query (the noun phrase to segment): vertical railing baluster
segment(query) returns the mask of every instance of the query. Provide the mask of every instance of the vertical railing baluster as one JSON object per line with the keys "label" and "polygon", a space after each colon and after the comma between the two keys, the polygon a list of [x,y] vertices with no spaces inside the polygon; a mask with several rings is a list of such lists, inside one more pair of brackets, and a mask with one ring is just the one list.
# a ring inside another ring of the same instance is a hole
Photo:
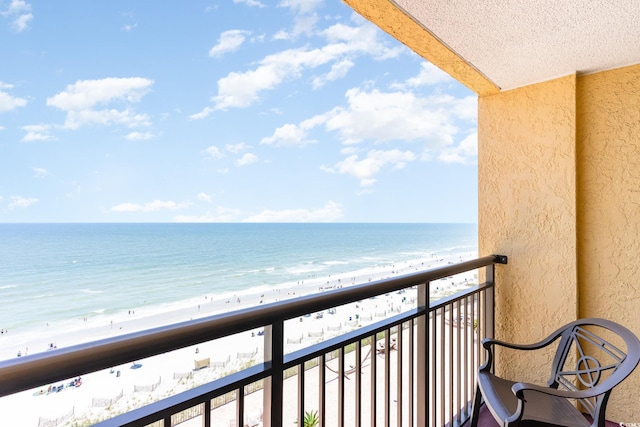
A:
{"label": "vertical railing baluster", "polygon": [[211,427],[211,399],[207,399],[204,403],[203,423],[203,427]]}
{"label": "vertical railing baluster", "polygon": [[303,361],[298,367],[299,372],[298,373],[298,425],[302,425],[303,423],[305,411],[305,361]]}
{"label": "vertical railing baluster", "polygon": [[[490,338],[494,338],[495,330],[494,307],[494,295],[495,287],[493,286],[486,291],[487,298],[486,299],[486,309],[487,325],[487,329],[485,337]],[[495,284],[495,266],[496,265],[492,264],[486,267],[486,279],[488,283]]]}
{"label": "vertical railing baluster", "polygon": [[[424,314],[415,318],[417,340],[416,347],[417,360],[416,361],[416,375],[417,427],[425,427],[429,425],[430,404],[429,387],[430,382],[429,371],[430,352],[429,351],[430,336],[429,329],[429,317],[431,314],[429,306],[429,282],[418,285],[417,294],[417,307],[424,310]],[[411,334],[413,337],[413,330]]]}
{"label": "vertical railing baluster", "polygon": [[445,406],[446,402],[445,398],[446,394],[445,386],[446,382],[444,377],[445,373],[446,365],[445,367],[446,360],[445,347],[446,349],[445,340],[446,335],[445,326],[446,309],[447,308],[443,307],[439,310],[441,311],[440,322],[440,335],[441,339],[439,348],[440,352],[439,358],[441,363],[440,376],[440,388],[439,392],[440,400],[440,421],[439,425],[444,425],[446,410]]}
{"label": "vertical railing baluster", "polygon": [[284,320],[280,319],[264,327],[264,362],[270,364],[270,375],[264,379],[263,404],[264,422],[265,427],[277,427],[282,426],[283,396],[283,372],[284,328]]}
{"label": "vertical railing baluster", "polygon": [[390,347],[390,343],[391,327],[385,331],[384,342],[384,397],[385,395],[384,404],[384,426],[389,427],[390,421],[390,358],[391,354]]}
{"label": "vertical railing baluster", "polygon": [[338,355],[339,360],[338,375],[339,373],[338,382],[338,426],[343,427],[344,425],[345,407],[344,403],[345,395],[345,378],[344,347],[340,347]]}
{"label": "vertical railing baluster", "polygon": [[471,380],[475,385],[477,378],[476,366],[480,366],[480,362],[476,354],[477,347],[476,345],[478,333],[477,331],[480,326],[480,321],[478,317],[478,313],[476,309],[476,302],[478,299],[479,294],[474,294],[472,298],[470,307],[471,311],[471,317],[473,324],[472,323],[471,337],[469,345],[470,354],[471,358],[470,365],[471,363]]}
{"label": "vertical railing baluster", "polygon": [[404,335],[403,327],[404,323],[401,323],[396,326],[397,330],[396,345],[396,355],[397,353],[396,369],[397,384],[396,391],[396,423],[397,427],[402,427],[402,423],[403,417],[402,418],[403,400],[403,389],[402,387],[403,383],[402,379],[403,369],[403,333]]}
{"label": "vertical railing baluster", "polygon": [[469,298],[465,296],[463,306],[464,325],[462,341],[463,355],[462,368],[461,368],[464,373],[464,388],[462,398],[465,406],[464,415],[466,419],[468,413],[468,402],[470,402],[469,395],[470,379],[471,377],[469,369],[469,331],[470,327],[469,320],[469,314],[468,310]]}
{"label": "vertical railing baluster", "polygon": [[245,403],[244,399],[245,395],[245,386],[241,386],[237,392],[236,414],[237,426],[246,426],[245,417]]}
{"label": "vertical railing baluster", "polygon": [[455,303],[449,303],[449,319],[450,317],[448,332],[448,345],[447,349],[448,353],[448,376],[447,385],[449,390],[448,405],[449,412],[448,417],[448,424],[452,425],[454,418],[454,378],[455,374],[454,355],[454,342],[455,312]]}
{"label": "vertical railing baluster", "polygon": [[361,359],[362,355],[362,340],[358,340],[356,344],[355,365],[356,370],[355,375],[356,382],[355,383],[355,426],[361,427],[362,423],[362,380],[362,363],[363,363]]}
{"label": "vertical railing baluster", "polygon": [[414,376],[414,335],[415,331],[414,324],[414,320],[412,319],[408,321],[409,328],[408,335],[409,339],[408,346],[408,356],[409,360],[408,365],[408,382],[407,386],[408,390],[408,427],[412,427],[415,425],[414,420],[414,385],[415,381]]}
{"label": "vertical railing baluster", "polygon": [[432,312],[432,316],[430,317],[431,347],[429,354],[430,360],[431,361],[430,372],[431,385],[429,402],[431,414],[431,422],[430,426],[436,426],[438,413],[437,406],[438,391],[437,386],[438,371],[437,366],[439,355],[437,351],[437,330],[438,308]]}
{"label": "vertical railing baluster", "polygon": [[370,426],[375,427],[377,423],[376,413],[377,415],[377,387],[376,383],[377,371],[377,347],[376,349],[377,341],[376,342],[377,336],[374,334],[371,338],[371,353],[372,357],[371,362],[371,391],[370,422]]}
{"label": "vertical railing baluster", "polygon": [[326,374],[325,357],[324,353],[319,356],[318,374],[319,372],[319,425],[322,427],[327,425],[326,420],[326,395],[325,391],[326,385]]}
{"label": "vertical railing baluster", "polygon": [[476,350],[479,364],[483,358],[483,354],[481,344],[481,339],[485,336],[486,330],[484,303],[485,301],[485,290],[479,294],[477,305],[478,325],[478,331],[476,345]]}
{"label": "vertical railing baluster", "polygon": [[460,414],[463,408],[462,401],[462,395],[461,390],[462,380],[461,357],[461,328],[467,327],[462,315],[461,304],[461,300],[456,301],[456,311],[457,327],[454,332],[456,337],[456,360],[455,369],[457,382],[456,383],[456,402],[455,409],[457,418],[460,419]]}

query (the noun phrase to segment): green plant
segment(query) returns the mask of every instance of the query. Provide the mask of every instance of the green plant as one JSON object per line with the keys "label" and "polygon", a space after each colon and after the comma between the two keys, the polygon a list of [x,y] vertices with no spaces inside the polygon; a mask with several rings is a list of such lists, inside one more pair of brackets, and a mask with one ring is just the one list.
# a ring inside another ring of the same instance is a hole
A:
{"label": "green plant", "polygon": [[315,427],[319,425],[319,422],[318,411],[305,411],[303,422],[303,427]]}

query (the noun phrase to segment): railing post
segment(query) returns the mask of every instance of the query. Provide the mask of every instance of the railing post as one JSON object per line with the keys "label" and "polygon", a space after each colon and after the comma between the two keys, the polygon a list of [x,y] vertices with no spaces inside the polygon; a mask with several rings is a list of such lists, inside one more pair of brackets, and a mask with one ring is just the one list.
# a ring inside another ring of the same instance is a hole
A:
{"label": "railing post", "polygon": [[[416,318],[416,353],[417,357],[416,362],[416,375],[417,427],[427,427],[429,416],[429,398],[428,394],[429,382],[429,354],[428,350],[429,336],[429,329],[427,325],[429,313],[429,283],[418,285],[417,304],[419,308],[425,308],[425,314]],[[409,417],[413,417],[412,413]]]}
{"label": "railing post", "polygon": [[265,427],[278,427],[282,426],[283,396],[283,372],[284,324],[283,320],[277,320],[273,324],[265,326],[264,341],[264,362],[270,365],[271,375],[264,379],[263,406],[263,422]]}
{"label": "railing post", "polygon": [[486,267],[486,279],[487,283],[494,284],[494,286],[489,289],[485,292],[485,330],[484,330],[486,338],[494,338],[495,332],[495,322],[494,303],[495,282],[495,264],[492,264]]}

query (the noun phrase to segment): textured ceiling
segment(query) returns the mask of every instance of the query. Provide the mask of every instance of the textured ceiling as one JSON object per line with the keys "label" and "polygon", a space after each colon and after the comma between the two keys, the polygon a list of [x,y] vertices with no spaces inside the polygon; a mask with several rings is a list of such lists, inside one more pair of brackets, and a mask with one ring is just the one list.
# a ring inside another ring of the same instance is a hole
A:
{"label": "textured ceiling", "polygon": [[426,28],[446,45],[503,90],[548,80],[576,72],[583,74],[640,63],[640,0],[511,0],[395,0],[396,4]]}

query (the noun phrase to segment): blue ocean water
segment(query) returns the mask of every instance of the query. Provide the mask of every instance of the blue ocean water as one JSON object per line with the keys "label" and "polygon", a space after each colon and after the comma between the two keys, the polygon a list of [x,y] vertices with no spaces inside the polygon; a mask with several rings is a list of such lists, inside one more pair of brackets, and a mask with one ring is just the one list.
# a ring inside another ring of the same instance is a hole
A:
{"label": "blue ocean water", "polygon": [[207,295],[223,296],[258,288],[275,288],[284,284],[291,286],[311,276],[345,275],[377,266],[438,255],[477,254],[477,226],[473,224],[342,224],[0,224],[0,328],[17,333],[44,325],[99,316],[108,316],[142,308],[158,309]]}

